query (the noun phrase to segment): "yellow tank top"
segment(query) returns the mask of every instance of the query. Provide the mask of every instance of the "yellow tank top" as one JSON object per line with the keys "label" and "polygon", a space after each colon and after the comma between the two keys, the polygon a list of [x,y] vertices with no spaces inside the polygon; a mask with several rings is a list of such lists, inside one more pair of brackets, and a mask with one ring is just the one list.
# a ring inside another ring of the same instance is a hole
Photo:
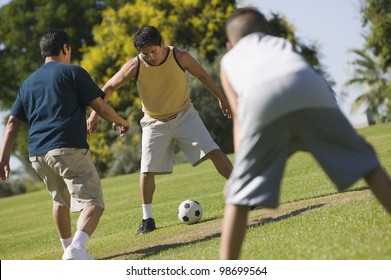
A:
{"label": "yellow tank top", "polygon": [[176,60],[174,47],[170,46],[169,45],[166,57],[160,65],[156,66],[151,65],[143,59],[141,54],[138,55],[138,72],[136,78],[136,83],[142,102],[142,109],[146,117],[161,120],[166,120],[173,117],[184,109],[187,105],[191,103],[190,95],[188,87],[187,78],[185,71]]}

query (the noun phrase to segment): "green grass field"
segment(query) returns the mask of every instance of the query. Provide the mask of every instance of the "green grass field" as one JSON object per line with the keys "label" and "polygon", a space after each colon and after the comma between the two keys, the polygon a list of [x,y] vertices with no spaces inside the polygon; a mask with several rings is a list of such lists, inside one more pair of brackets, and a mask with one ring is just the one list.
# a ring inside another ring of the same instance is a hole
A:
{"label": "green grass field", "polygon": [[[249,226],[241,257],[243,259],[288,260],[369,259],[367,260],[391,259],[391,218],[373,197],[361,180],[344,193],[336,194],[336,190],[312,157],[305,153],[297,153],[289,160],[283,181],[281,196],[281,205],[277,210],[257,209],[250,213]],[[135,235],[141,218],[141,212],[138,182],[138,173],[104,179],[102,183],[106,204],[106,210],[97,229],[87,245],[93,256],[99,259],[199,260],[214,260],[218,258],[218,253],[224,204],[222,192],[225,180],[216,172],[211,162],[207,161],[194,169],[188,164],[175,165],[174,174],[158,176],[153,208],[158,230],[143,236]],[[0,260],[61,259],[62,249],[51,216],[51,200],[43,185],[41,191],[0,199]],[[368,141],[373,144],[384,167],[391,172],[391,124],[384,124],[358,130]],[[184,199],[195,199],[203,205],[204,214],[201,222],[194,225],[181,224],[177,217],[177,207]],[[78,215],[72,214],[74,225]]]}

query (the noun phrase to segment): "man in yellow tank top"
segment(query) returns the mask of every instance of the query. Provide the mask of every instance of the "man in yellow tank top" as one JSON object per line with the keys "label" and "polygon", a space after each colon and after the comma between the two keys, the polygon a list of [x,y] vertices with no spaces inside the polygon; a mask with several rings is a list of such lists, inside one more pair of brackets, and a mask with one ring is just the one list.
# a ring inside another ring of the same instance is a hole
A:
{"label": "man in yellow tank top", "polygon": [[[152,208],[153,195],[155,191],[155,175],[172,173],[174,154],[174,147],[176,143],[183,150],[191,164],[195,166],[207,159],[211,159],[218,172],[227,179],[231,173],[232,165],[230,161],[213,140],[191,102],[186,71],[199,80],[217,99],[223,113],[227,118],[231,118],[231,113],[228,102],[225,96],[201,65],[185,50],[165,45],[159,31],[154,26],[148,26],[138,30],[134,37],[134,44],[140,54],[126,62],[118,72],[104,85],[103,90],[106,94],[104,100],[108,101],[113,92],[131,80],[135,80],[142,102],[143,118],[140,122],[142,129],[142,153],[140,175],[140,187],[142,202],[143,217],[137,233],[144,234],[156,229]],[[89,134],[94,132],[99,118],[96,113],[92,112],[87,122]]]}

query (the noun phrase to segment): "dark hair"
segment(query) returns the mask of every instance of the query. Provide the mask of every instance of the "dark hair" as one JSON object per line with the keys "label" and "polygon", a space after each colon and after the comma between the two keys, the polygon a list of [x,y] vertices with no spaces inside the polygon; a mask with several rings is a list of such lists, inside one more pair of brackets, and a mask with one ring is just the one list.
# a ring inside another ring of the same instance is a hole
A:
{"label": "dark hair", "polygon": [[137,50],[141,50],[143,48],[150,46],[160,46],[163,40],[159,31],[153,26],[147,26],[138,30],[134,36],[133,42],[135,47]]}
{"label": "dark hair", "polygon": [[231,36],[237,41],[242,38],[252,33],[258,32],[262,32],[268,34],[270,33],[269,25],[264,15],[260,11],[255,8],[251,7],[246,7],[244,8],[240,8],[233,12],[227,20],[226,23],[226,32]]}
{"label": "dark hair", "polygon": [[41,51],[41,55],[45,58],[49,56],[58,56],[64,45],[65,44],[69,45],[70,47],[70,38],[66,32],[64,30],[60,29],[51,29],[43,34],[41,38],[39,43]]}

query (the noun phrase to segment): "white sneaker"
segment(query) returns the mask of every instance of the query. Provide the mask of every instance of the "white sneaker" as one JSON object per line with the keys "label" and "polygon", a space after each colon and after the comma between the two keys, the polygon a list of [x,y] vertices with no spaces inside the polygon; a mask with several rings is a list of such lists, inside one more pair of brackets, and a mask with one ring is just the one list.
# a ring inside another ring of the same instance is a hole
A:
{"label": "white sneaker", "polygon": [[86,249],[87,248],[78,248],[72,246],[72,245],[68,247],[67,248],[62,256],[62,260],[94,260],[94,258],[90,255]]}

